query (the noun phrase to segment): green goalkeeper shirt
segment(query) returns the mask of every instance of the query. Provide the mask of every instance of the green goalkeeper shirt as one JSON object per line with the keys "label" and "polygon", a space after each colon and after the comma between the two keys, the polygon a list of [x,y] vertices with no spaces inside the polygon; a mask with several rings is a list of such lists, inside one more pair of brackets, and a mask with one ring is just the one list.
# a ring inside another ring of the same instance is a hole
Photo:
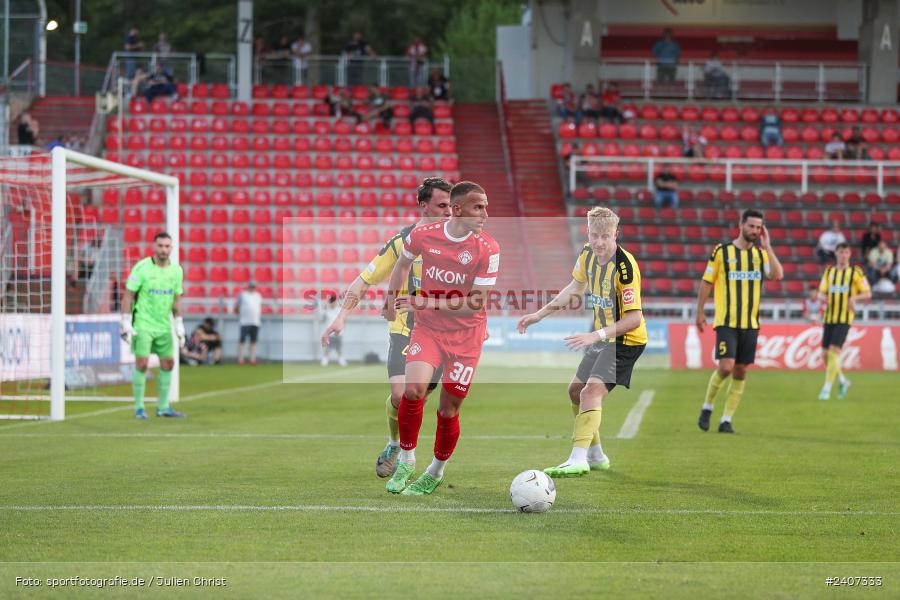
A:
{"label": "green goalkeeper shirt", "polygon": [[175,297],[182,294],[183,268],[179,265],[171,262],[165,267],[157,266],[153,257],[147,257],[137,263],[131,271],[125,287],[136,295],[132,311],[134,330],[152,333],[165,333],[171,331],[170,318]]}

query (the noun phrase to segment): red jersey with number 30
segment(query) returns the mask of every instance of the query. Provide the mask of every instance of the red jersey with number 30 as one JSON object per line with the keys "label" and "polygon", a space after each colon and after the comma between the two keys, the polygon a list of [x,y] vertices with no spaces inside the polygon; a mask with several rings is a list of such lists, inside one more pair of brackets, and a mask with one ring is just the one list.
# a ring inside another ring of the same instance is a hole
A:
{"label": "red jersey with number 30", "polygon": [[[483,231],[479,234],[469,233],[459,239],[451,236],[447,229],[448,220],[436,223],[417,226],[405,237],[403,253],[409,260],[421,256],[423,263],[419,296],[439,298],[456,298],[459,303],[452,306],[465,306],[461,299],[467,297],[474,285],[494,286],[499,272],[500,248],[498,243]],[[451,310],[430,310],[418,311],[415,316],[415,326],[422,325],[437,330],[454,330],[478,327],[486,321],[486,313],[483,308],[474,314],[464,314]]]}

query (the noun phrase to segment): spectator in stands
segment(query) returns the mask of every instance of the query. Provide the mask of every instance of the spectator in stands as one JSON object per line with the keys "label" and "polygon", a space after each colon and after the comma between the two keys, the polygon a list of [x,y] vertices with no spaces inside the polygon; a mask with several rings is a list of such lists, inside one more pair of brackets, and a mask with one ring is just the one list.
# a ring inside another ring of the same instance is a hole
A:
{"label": "spectator in stands", "polygon": [[20,114],[17,130],[18,145],[33,146],[37,144],[39,133],[39,124],[27,111]]}
{"label": "spectator in stands", "polygon": [[600,102],[599,117],[611,122],[622,123],[626,120],[619,107],[621,100],[621,94],[615,82],[610,82],[607,86],[600,98]]}
{"label": "spectator in stands", "polygon": [[557,101],[557,108],[559,116],[567,120],[579,120],[577,98],[570,84],[566,82],[563,86],[561,96]]}
{"label": "spectator in stands", "polygon": [[244,364],[244,342],[248,342],[250,364],[254,365],[257,363],[256,348],[261,321],[262,307],[262,296],[256,289],[255,282],[250,281],[247,288],[238,295],[235,310],[239,317],[240,333],[239,331],[238,364]]}
{"label": "spectator in stands", "polygon": [[411,113],[409,118],[411,123],[415,123],[417,119],[427,119],[434,126],[433,107],[433,103],[427,88],[422,85],[414,90],[410,100]]}
{"label": "spectator in stands", "polygon": [[716,49],[712,50],[709,58],[704,65],[704,86],[709,97],[717,99],[726,99],[730,98],[730,78],[718,57],[718,53]]}
{"label": "spectator in stands", "polygon": [[156,98],[163,96],[177,98],[177,87],[173,77],[164,70],[162,64],[156,63],[153,73],[148,76],[145,81],[146,89],[144,94],[149,104]]}
{"label": "spectator in stands", "polygon": [[818,323],[820,322],[823,310],[823,304],[819,295],[819,283],[812,283],[809,288],[809,294],[803,303],[803,318],[808,321],[814,323]]}
{"label": "spectator in stands", "polygon": [[371,85],[369,91],[368,105],[369,109],[366,115],[366,120],[380,120],[385,130],[390,130],[393,113],[393,109],[377,85]]}
{"label": "spectator in stands", "polygon": [[878,246],[882,239],[881,233],[880,224],[872,221],[869,226],[869,230],[863,234],[860,244],[863,260],[867,260],[870,251],[874,248]]}
{"label": "spectator in stands", "polygon": [[663,30],[663,38],[657,41],[651,50],[656,59],[657,67],[657,83],[673,83],[676,77],[677,67],[680,59],[681,49],[678,43],[673,40],[672,35],[672,31],[669,27]]}
{"label": "spectator in stands", "polygon": [[767,108],[760,121],[760,129],[759,134],[760,142],[763,147],[768,147],[773,145],[782,146],[784,142],[781,129],[782,126],[780,117],[774,108]]}
{"label": "spectator in stands", "polygon": [[655,204],[658,209],[664,208],[667,204],[674,209],[678,209],[679,199],[677,190],[679,182],[673,173],[665,165],[662,170],[655,178]]}
{"label": "spectator in stands", "polygon": [[275,59],[287,59],[291,58],[291,42],[289,36],[285,35],[281,35],[268,55],[268,58]]}
{"label": "spectator in stands", "polygon": [[343,87],[337,92],[331,91],[325,101],[329,106],[330,114],[338,118],[353,117],[357,123],[362,122],[362,116],[358,112],[354,110],[353,101],[348,87]]}
{"label": "spectator in stands", "polygon": [[703,136],[699,134],[693,126],[685,125],[682,129],[683,156],[691,158],[704,158],[704,149],[707,143],[707,139]]}
{"label": "spectator in stands", "polygon": [[407,48],[405,54],[409,61],[409,86],[414,87],[425,84],[426,75],[428,72],[428,48],[421,37],[416,36]]}
{"label": "spectator in stands", "polygon": [[[570,144],[564,144],[561,150],[561,156],[563,160],[564,166],[568,169],[570,162],[571,157],[580,153],[581,148],[579,142],[573,142]],[[577,173],[576,175],[581,175],[581,173]]]}
{"label": "spectator in stands", "polygon": [[844,153],[844,158],[848,160],[866,160],[868,157],[865,147],[866,145],[858,126],[854,126],[851,130],[851,134],[846,141]]}
{"label": "spectator in stands", "polygon": [[290,44],[290,53],[293,58],[303,60],[312,54],[313,50],[312,46],[309,41],[308,42],[302,34]]}
{"label": "spectator in stands", "polygon": [[430,73],[428,81],[428,89],[430,97],[435,101],[450,101],[450,83],[439,68],[434,68]]}
{"label": "spectator in stands", "polygon": [[[143,52],[145,47],[140,37],[140,30],[136,27],[131,27],[125,36],[123,48],[125,52]],[[137,61],[133,58],[126,58],[126,79],[132,79],[135,73],[137,66]]]}
{"label": "spectator in stands", "polygon": [[353,34],[352,38],[345,46],[343,52],[344,56],[349,59],[347,63],[347,76],[349,85],[354,85],[360,83],[363,79],[363,63],[362,59],[365,57],[374,57],[375,53],[371,47],[363,38],[361,32],[358,31]]}
{"label": "spectator in stands", "polygon": [[839,133],[835,132],[832,137],[832,138],[825,146],[825,153],[828,158],[834,160],[839,160],[843,158],[846,147],[844,142]]}
{"label": "spectator in stands", "polygon": [[268,50],[268,46],[266,42],[264,37],[260,36],[256,38],[255,37],[253,50],[254,60],[258,61],[263,58],[267,54]]}
{"label": "spectator in stands", "polygon": [[870,283],[874,286],[884,279],[894,282],[894,275],[893,273],[894,257],[892,252],[889,248],[886,241],[882,239],[876,247],[870,250],[867,259],[867,273]]}
{"label": "spectator in stands", "polygon": [[301,71],[302,80],[306,82],[307,78],[308,65],[306,63],[307,58],[312,54],[313,50],[312,45],[301,35],[290,45],[290,54],[294,62],[295,67]]}
{"label": "spectator in stands", "polygon": [[847,241],[840,229],[840,222],[834,221],[831,228],[825,231],[820,235],[816,249],[816,255],[820,264],[824,264],[835,259],[835,250],[838,244],[845,243]]}
{"label": "spectator in stands", "polygon": [[53,150],[54,148],[59,147],[66,148],[69,141],[67,134],[63,133],[58,136],[51,141],[46,147],[46,149],[48,152]]}
{"label": "spectator in stands", "polygon": [[[600,115],[600,99],[597,95],[592,84],[588,84],[584,92],[579,99],[579,103],[578,107],[581,118],[597,119]],[[582,119],[576,119],[577,123]]]}
{"label": "spectator in stands", "polygon": [[175,52],[173,45],[168,40],[166,32],[159,32],[158,40],[154,45],[152,50],[156,55],[157,62],[161,64],[166,71],[171,73],[169,62],[170,55]]}
{"label": "spectator in stands", "polygon": [[220,364],[221,360],[222,348],[221,337],[215,328],[215,323],[212,318],[208,317],[193,331],[192,336],[197,336],[197,340],[201,348],[205,349],[207,358],[205,360],[212,360],[214,364]]}

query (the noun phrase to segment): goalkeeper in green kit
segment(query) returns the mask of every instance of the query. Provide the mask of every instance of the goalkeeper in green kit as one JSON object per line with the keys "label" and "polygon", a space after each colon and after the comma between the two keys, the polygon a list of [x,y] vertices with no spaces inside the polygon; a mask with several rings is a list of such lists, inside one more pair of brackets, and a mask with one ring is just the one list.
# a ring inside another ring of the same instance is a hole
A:
{"label": "goalkeeper in green kit", "polygon": [[152,352],[158,356],[160,363],[160,371],[158,379],[158,400],[156,417],[184,417],[185,415],[169,407],[169,393],[175,360],[178,356],[174,344],[170,314],[174,315],[175,331],[179,348],[184,346],[186,337],[181,311],[183,271],[180,265],[171,263],[169,259],[172,249],[172,238],[168,233],[160,232],[154,238],[155,254],[140,261],[133,267],[127,280],[122,309],[122,339],[131,345],[135,358],[132,387],[135,401],[135,418],[144,420],[148,418],[144,405],[144,397],[149,356]]}

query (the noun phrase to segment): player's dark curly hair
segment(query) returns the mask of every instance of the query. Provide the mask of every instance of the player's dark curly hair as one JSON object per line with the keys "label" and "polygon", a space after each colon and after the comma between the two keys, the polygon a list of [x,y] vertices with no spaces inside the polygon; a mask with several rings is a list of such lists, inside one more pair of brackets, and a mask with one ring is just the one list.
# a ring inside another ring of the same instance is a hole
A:
{"label": "player's dark curly hair", "polygon": [[743,212],[741,219],[742,224],[746,222],[750,218],[755,218],[764,219],[764,216],[762,212],[756,209],[748,209]]}
{"label": "player's dark curly hair", "polygon": [[450,194],[452,187],[450,183],[444,179],[439,177],[429,177],[422,180],[421,184],[417,187],[417,202],[421,204],[429,202],[435,189],[440,189]]}

